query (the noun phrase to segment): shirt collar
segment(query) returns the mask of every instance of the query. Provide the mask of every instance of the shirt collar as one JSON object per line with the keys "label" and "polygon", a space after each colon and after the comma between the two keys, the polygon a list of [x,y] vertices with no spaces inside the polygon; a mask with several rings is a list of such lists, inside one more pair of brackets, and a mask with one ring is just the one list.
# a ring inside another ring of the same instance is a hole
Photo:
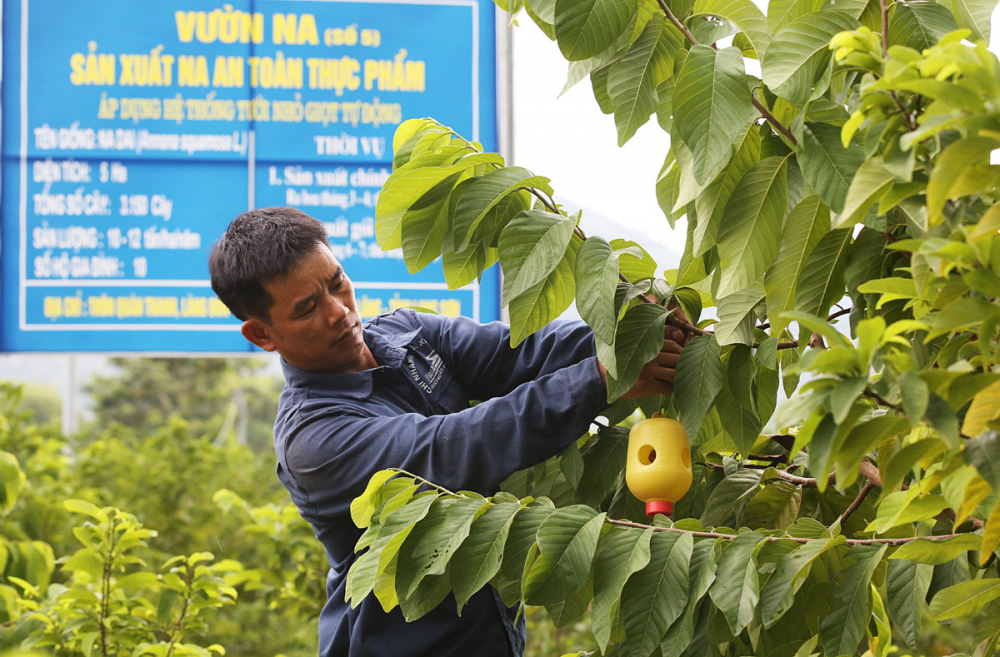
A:
{"label": "shirt collar", "polygon": [[378,368],[352,373],[339,374],[307,371],[290,364],[281,357],[280,361],[285,379],[289,387],[318,389],[353,398],[365,398],[371,395],[373,384],[373,374],[381,370],[395,369],[401,367],[407,347],[421,330],[417,329],[406,333],[384,333],[366,325],[363,329],[363,337],[374,357],[381,364]]}

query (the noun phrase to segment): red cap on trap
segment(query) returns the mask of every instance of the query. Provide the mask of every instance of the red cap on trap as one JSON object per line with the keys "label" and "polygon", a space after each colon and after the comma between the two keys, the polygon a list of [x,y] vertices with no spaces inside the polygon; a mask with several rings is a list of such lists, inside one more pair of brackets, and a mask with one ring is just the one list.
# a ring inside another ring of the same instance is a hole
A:
{"label": "red cap on trap", "polygon": [[663,514],[669,516],[672,514],[672,502],[668,501],[654,500],[646,502],[646,514],[651,517],[657,514]]}

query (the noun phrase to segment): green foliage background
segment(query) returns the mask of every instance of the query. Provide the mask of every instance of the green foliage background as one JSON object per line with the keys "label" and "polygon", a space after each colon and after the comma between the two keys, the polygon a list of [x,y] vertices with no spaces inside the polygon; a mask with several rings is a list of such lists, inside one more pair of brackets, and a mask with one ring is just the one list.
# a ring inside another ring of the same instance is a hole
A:
{"label": "green foliage background", "polygon": [[[209,645],[223,648],[227,655],[308,657],[317,654],[317,618],[325,601],[326,557],[310,526],[299,515],[275,476],[271,428],[282,381],[264,374],[260,363],[244,360],[116,359],[117,375],[97,378],[87,386],[100,412],[76,437],[59,433],[59,409],[37,390],[0,383],[0,649],[35,648],[34,654],[81,655],[103,654],[92,622],[101,610],[86,593],[102,590],[92,560],[109,561],[107,551],[88,551],[78,534],[88,526],[101,528],[91,542],[97,546],[112,522],[138,533],[140,542],[122,552],[109,580],[116,603],[108,635],[108,654],[130,654],[142,643],[149,654],[203,654]],[[531,612],[528,657],[558,654],[587,641],[588,627],[554,628],[541,607]],[[219,447],[215,444],[237,385],[247,392],[248,445],[237,445],[235,428]],[[183,579],[185,567],[201,576],[205,607],[179,618],[185,588],[169,576],[172,570]]]}
{"label": "green foliage background", "polygon": [[[90,387],[99,411],[95,422],[75,437],[62,436],[54,424],[36,424],[31,411],[21,410],[21,389],[0,382],[0,479],[6,492],[0,543],[0,597],[3,601],[0,647],[30,647],[60,655],[101,654],[100,638],[93,637],[101,609],[86,592],[101,591],[99,563],[107,563],[116,606],[108,611],[107,654],[130,654],[143,643],[150,654],[204,654],[202,646],[220,645],[231,655],[315,655],[316,620],[325,598],[326,558],[307,523],[301,519],[275,476],[270,428],[281,382],[260,374],[260,365],[241,360],[130,359],[118,361],[120,375],[94,381]],[[251,418],[248,445],[237,445],[235,433],[219,447],[214,444],[226,415],[234,386],[245,387]],[[87,553],[99,540],[80,533],[89,523],[110,531],[109,521],[133,531],[142,541],[123,550],[114,564],[108,551]],[[169,573],[183,575],[186,568],[196,577],[196,594],[181,617],[185,590]]]}

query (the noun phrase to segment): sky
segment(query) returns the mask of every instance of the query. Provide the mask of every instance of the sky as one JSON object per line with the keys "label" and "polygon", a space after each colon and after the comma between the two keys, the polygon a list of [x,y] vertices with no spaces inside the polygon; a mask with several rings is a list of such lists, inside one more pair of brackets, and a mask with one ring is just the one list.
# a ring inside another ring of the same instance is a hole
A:
{"label": "sky", "polygon": [[[585,79],[560,97],[568,67],[558,49],[526,15],[522,14],[518,27],[512,28],[513,44],[514,162],[550,179],[555,191],[568,206],[592,210],[672,249],[679,260],[684,244],[684,227],[681,223],[677,232],[671,230],[656,202],[655,181],[669,148],[669,136],[656,124],[655,117],[641,128],[631,140],[619,149],[613,116],[602,114],[594,97],[589,79]],[[587,211],[581,221],[586,229]],[[601,235],[610,239],[617,235]]]}

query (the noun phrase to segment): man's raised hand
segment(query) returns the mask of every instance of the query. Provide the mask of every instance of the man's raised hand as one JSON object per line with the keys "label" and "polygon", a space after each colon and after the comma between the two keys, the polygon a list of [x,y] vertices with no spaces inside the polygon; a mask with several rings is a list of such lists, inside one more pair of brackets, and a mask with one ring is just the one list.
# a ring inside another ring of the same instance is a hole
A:
{"label": "man's raised hand", "polygon": [[[679,358],[684,346],[690,339],[691,335],[682,329],[668,324],[664,328],[664,341],[659,353],[643,367],[636,382],[620,399],[627,400],[649,395],[660,394],[667,395],[672,394],[674,377]],[[692,324],[676,301],[672,300],[666,307],[672,311],[671,315],[686,324]],[[604,366],[598,361],[598,367],[603,381],[607,386],[607,375]]]}
{"label": "man's raised hand", "polygon": [[624,400],[657,394],[670,395],[673,391],[673,385],[677,364],[686,339],[686,334],[682,329],[667,325],[664,330],[664,341],[659,353],[641,369],[637,382],[620,398]]}

